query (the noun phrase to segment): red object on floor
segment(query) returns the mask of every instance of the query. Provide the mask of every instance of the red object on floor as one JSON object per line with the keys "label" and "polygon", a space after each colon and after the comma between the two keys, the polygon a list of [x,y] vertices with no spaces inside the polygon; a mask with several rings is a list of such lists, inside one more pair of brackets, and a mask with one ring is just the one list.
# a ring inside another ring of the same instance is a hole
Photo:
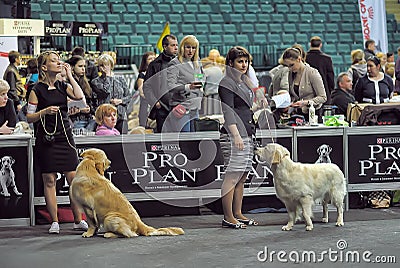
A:
{"label": "red object on floor", "polygon": [[[59,223],[73,223],[74,221],[72,210],[70,207],[59,207],[58,210],[58,215]],[[51,223],[52,221],[49,213],[45,207],[41,208],[38,208],[37,213],[41,216],[45,219],[46,219],[48,223]],[[82,214],[82,219],[85,220],[86,220],[86,216],[83,212]]]}

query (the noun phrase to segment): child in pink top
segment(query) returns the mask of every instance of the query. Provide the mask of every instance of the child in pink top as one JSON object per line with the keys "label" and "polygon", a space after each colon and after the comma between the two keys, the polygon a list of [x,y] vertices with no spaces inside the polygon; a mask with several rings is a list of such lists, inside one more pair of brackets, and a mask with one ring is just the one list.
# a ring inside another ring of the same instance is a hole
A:
{"label": "child in pink top", "polygon": [[115,126],[117,122],[117,109],[114,105],[110,104],[101,104],[96,110],[95,115],[95,119],[98,126],[96,130],[96,135],[107,135],[111,136],[120,135],[120,133],[115,127]]}

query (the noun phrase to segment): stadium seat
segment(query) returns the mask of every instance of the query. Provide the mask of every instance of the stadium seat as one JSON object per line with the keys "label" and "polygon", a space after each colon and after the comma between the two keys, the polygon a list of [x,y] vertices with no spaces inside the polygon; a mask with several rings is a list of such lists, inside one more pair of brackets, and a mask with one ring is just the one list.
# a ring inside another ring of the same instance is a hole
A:
{"label": "stadium seat", "polygon": [[258,9],[247,10],[250,12],[252,12],[259,13],[257,12],[269,13],[273,13],[275,11],[273,6],[271,4],[267,3],[261,3],[260,5],[260,9],[256,10]]}
{"label": "stadium seat", "polygon": [[192,24],[182,24],[181,27],[181,32],[185,35],[193,34],[195,32],[194,25]]}
{"label": "stadium seat", "polygon": [[268,33],[267,36],[267,40],[268,44],[280,44],[282,43],[281,38],[281,34],[279,33]]}
{"label": "stadium seat", "polygon": [[297,14],[287,14],[287,22],[292,23],[299,23],[299,15]]}
{"label": "stadium seat", "polygon": [[50,12],[56,12],[61,13],[65,12],[64,7],[64,5],[63,4],[55,3],[51,3],[50,6]]}
{"label": "stadium seat", "polygon": [[66,3],[65,6],[65,12],[67,13],[76,14],[80,12],[79,10],[79,6],[76,4]]}
{"label": "stadium seat", "polygon": [[74,14],[67,14],[63,13],[62,15],[61,13],[61,21],[75,21],[75,18]]}
{"label": "stadium seat", "polygon": [[255,32],[258,33],[268,33],[269,31],[269,25],[265,23],[256,23],[255,26]]}
{"label": "stadium seat", "polygon": [[338,51],[337,48],[336,44],[334,43],[331,43],[327,44],[323,44],[322,49],[326,54],[331,55],[336,55]]}
{"label": "stadium seat", "polygon": [[240,27],[241,33],[253,33],[255,32],[254,25],[249,23],[243,23]]}
{"label": "stadium seat", "polygon": [[309,42],[309,39],[307,34],[303,33],[296,33],[295,36],[295,42],[301,44],[305,44]]}
{"label": "stadium seat", "polygon": [[155,13],[150,15],[152,15],[152,21],[155,23],[159,23],[164,24],[167,20],[166,14]]}
{"label": "stadium seat", "polygon": [[149,34],[149,28],[147,24],[136,24],[135,26],[134,24],[135,32],[135,33],[140,34]]}
{"label": "stadium seat", "polygon": [[210,32],[210,33],[215,34],[223,34],[224,32],[221,24],[209,24]]}
{"label": "stadium seat", "polygon": [[344,12],[344,9],[342,4],[340,3],[332,3],[331,6],[331,11],[335,13],[340,13]]}
{"label": "stadium seat", "polygon": [[96,4],[94,5],[96,13],[110,13],[110,11],[108,5],[104,3],[99,3],[101,4]]}
{"label": "stadium seat", "polygon": [[[290,4],[289,7],[289,12],[292,13],[303,13],[303,6],[300,4]],[[310,13],[312,12],[307,12]]]}
{"label": "stadium seat", "polygon": [[337,23],[342,21],[342,18],[340,13],[330,13],[329,15],[328,13],[328,18],[330,22]]}
{"label": "stadium seat", "polygon": [[289,6],[286,4],[276,4],[276,12],[279,14],[286,14],[290,12]]}
{"label": "stadium seat", "polygon": [[239,34],[237,35],[236,36],[237,42],[243,44],[247,45],[251,43],[250,42],[249,38],[247,34]]}
{"label": "stadium seat", "polygon": [[137,4],[131,3],[133,4],[128,4],[127,3],[126,8],[129,13],[140,13],[141,11],[141,9],[139,5]]}
{"label": "stadium seat", "polygon": [[233,13],[233,9],[231,5],[229,4],[220,4],[219,9],[221,13]]}
{"label": "stadium seat", "polygon": [[[339,34],[338,32],[339,42],[342,43],[353,43],[353,39],[351,33],[341,32]],[[361,42],[362,44],[363,40],[361,32],[360,35],[361,33],[361,37],[358,41],[357,39],[356,42]]]}
{"label": "stadium seat", "polygon": [[334,66],[343,65],[344,63],[342,55],[331,55],[332,61]]}
{"label": "stadium seat", "polygon": [[[121,21],[121,19],[120,14],[106,14],[106,21],[109,22],[116,23],[120,23]],[[129,19],[131,20],[125,21],[125,18],[124,21],[125,23],[129,23],[136,22],[136,15],[132,15],[132,18]],[[125,15],[129,15],[127,14],[122,14]]]}
{"label": "stadium seat", "polygon": [[264,45],[268,43],[267,42],[266,35],[264,34],[253,34],[253,43],[256,44]]}
{"label": "stadium seat", "polygon": [[197,34],[196,37],[198,40],[201,46],[202,45],[207,44],[209,42],[208,39],[208,35],[204,34]]}
{"label": "stadium seat", "polygon": [[209,14],[197,14],[197,22],[200,23],[210,23],[210,18]]}
{"label": "stadium seat", "polygon": [[290,33],[283,33],[281,37],[282,43],[288,46],[289,46],[295,43],[295,41],[294,34]]}
{"label": "stadium seat", "polygon": [[158,4],[157,6],[159,14],[160,13],[171,13],[171,6],[168,4],[162,3],[164,4]]}
{"label": "stadium seat", "polygon": [[270,14],[257,14],[257,21],[260,22],[268,23],[272,21],[271,16]]}
{"label": "stadium seat", "polygon": [[91,21],[94,22],[102,22],[100,23],[106,22],[106,19],[104,14],[92,14],[91,17]]}
{"label": "stadium seat", "polygon": [[247,11],[245,4],[235,4],[234,2],[233,6],[233,10],[234,12],[232,13],[246,13]]}
{"label": "stadium seat", "polygon": [[152,20],[151,14],[138,14],[138,22],[141,23],[150,23]]}
{"label": "stadium seat", "polygon": [[80,12],[86,14],[94,14],[95,12],[93,5],[91,4],[83,3],[85,4],[80,4]]}
{"label": "stadium seat", "polygon": [[354,24],[355,23],[347,23],[343,22],[340,27],[342,32],[353,32],[355,31]]}
{"label": "stadium seat", "polygon": [[237,44],[236,36],[232,34],[225,34],[222,36],[223,42],[224,44],[235,45]]}
{"label": "stadium seat", "polygon": [[108,24],[108,33],[113,35],[118,33],[117,26],[114,24]]}
{"label": "stadium seat", "polygon": [[153,13],[155,12],[155,8],[154,8],[153,4],[142,4],[141,7],[142,13]]}
{"label": "stadium seat", "polygon": [[316,33],[324,33],[326,31],[325,28],[325,24],[321,23],[312,23],[312,27],[311,27],[313,32]]}
{"label": "stadium seat", "polygon": [[[126,23],[136,23],[137,21],[137,15],[135,14],[134,14],[127,13],[123,14],[123,22]],[[107,14],[107,17],[108,21],[113,21],[110,16],[118,15],[119,18],[119,15],[117,14]]]}
{"label": "stadium seat", "polygon": [[195,32],[198,34],[204,34],[209,33],[209,29],[208,24],[195,24]]}
{"label": "stadium seat", "polygon": [[131,34],[132,32],[132,28],[130,24],[119,24],[117,25],[118,33],[121,34]]}
{"label": "stadium seat", "polygon": [[342,12],[341,17],[342,22],[353,22],[359,20],[360,18],[358,14],[348,13],[343,13]]}
{"label": "stadium seat", "polygon": [[125,5],[123,4],[114,4],[110,7],[112,7],[112,12],[115,13],[125,13],[127,11]]}
{"label": "stadium seat", "polygon": [[271,23],[272,24],[269,24],[271,34],[272,33],[282,33],[283,31],[282,23]]}
{"label": "stadium seat", "polygon": [[169,19],[169,22],[172,23],[181,23],[182,21],[182,15],[180,14],[170,14],[168,15]]}
{"label": "stadium seat", "polygon": [[313,4],[309,4],[305,3],[306,4],[302,4],[303,12],[306,13],[315,13],[315,11],[316,11],[314,6]]}
{"label": "stadium seat", "polygon": [[126,45],[130,43],[129,40],[128,36],[126,35],[116,35],[114,39],[115,43],[115,45]]}
{"label": "stadium seat", "polygon": [[142,35],[131,35],[130,38],[130,43],[133,45],[140,45],[145,44],[144,36]]}
{"label": "stadium seat", "polygon": [[213,44],[218,45],[223,43],[222,40],[222,39],[221,35],[217,35],[214,34],[210,35],[209,36],[209,44]]}
{"label": "stadium seat", "polygon": [[297,24],[291,23],[284,23],[283,26],[283,32],[288,33],[295,33],[297,32],[296,25]]}
{"label": "stadium seat", "polygon": [[259,21],[257,17],[257,14],[253,13],[247,13],[249,14],[245,14],[243,17],[244,22],[249,23],[256,23],[254,22],[263,23],[267,23],[263,21]]}
{"label": "stadium seat", "polygon": [[338,41],[338,34],[336,33],[325,33],[323,39],[323,41],[330,43],[337,43]]}
{"label": "stadium seat", "polygon": [[349,44],[343,43],[338,43],[337,46],[338,54],[342,54],[340,55],[346,54],[350,54],[351,50],[351,48]]}
{"label": "stadium seat", "polygon": [[200,13],[199,10],[199,8],[197,4],[187,4],[185,5],[186,11],[186,13]]}
{"label": "stadium seat", "polygon": [[212,11],[212,9],[210,5],[208,4],[201,3],[200,5],[199,3],[198,9],[199,7],[199,12],[202,13],[211,13]]}
{"label": "stadium seat", "polygon": [[285,21],[284,14],[270,14],[271,20],[271,22],[276,23],[281,23]]}
{"label": "stadium seat", "polygon": [[196,18],[194,14],[183,14],[183,22],[188,23],[195,23],[197,22]]}
{"label": "stadium seat", "polygon": [[223,16],[220,14],[210,14],[210,18],[212,23],[223,23],[224,21]]}
{"label": "stadium seat", "polygon": [[51,14],[47,13],[45,14],[41,13],[43,14],[39,14],[39,18],[43,20],[46,20],[51,21],[52,19],[52,18]]}
{"label": "stadium seat", "polygon": [[42,12],[42,8],[40,4],[38,3],[31,3],[31,12],[36,12],[40,13]]}
{"label": "stadium seat", "polygon": [[159,33],[161,34],[163,30],[164,26],[163,24],[150,24],[150,32],[153,33]]}
{"label": "stadium seat", "polygon": [[157,43],[160,36],[161,35],[148,35],[147,38],[147,43],[153,45],[154,47]]}
{"label": "stadium seat", "polygon": [[171,9],[172,7],[172,12],[175,13],[180,13],[178,14],[185,13],[185,9],[184,5],[180,4],[172,4]]}
{"label": "stadium seat", "polygon": [[317,6],[318,11],[321,13],[329,13],[331,12],[330,5],[328,4],[324,4],[318,3]]}
{"label": "stadium seat", "polygon": [[313,15],[312,13],[313,19],[311,20],[315,23],[325,23],[327,22],[327,18],[326,14],[320,13],[314,13]]}
{"label": "stadium seat", "polygon": [[[226,14],[225,18],[225,22],[239,24],[244,21],[243,15],[241,14],[234,13],[232,14]],[[248,15],[249,14],[246,14],[246,18]]]}
{"label": "stadium seat", "polygon": [[304,23],[311,22],[313,21],[313,17],[312,14],[300,14],[300,22]]}
{"label": "stadium seat", "polygon": [[83,22],[89,22],[91,21],[90,16],[89,14],[77,14],[75,15],[76,21]]}
{"label": "stadium seat", "polygon": [[224,32],[227,33],[236,33],[238,32],[236,28],[236,25],[234,24],[224,24],[223,27]]}

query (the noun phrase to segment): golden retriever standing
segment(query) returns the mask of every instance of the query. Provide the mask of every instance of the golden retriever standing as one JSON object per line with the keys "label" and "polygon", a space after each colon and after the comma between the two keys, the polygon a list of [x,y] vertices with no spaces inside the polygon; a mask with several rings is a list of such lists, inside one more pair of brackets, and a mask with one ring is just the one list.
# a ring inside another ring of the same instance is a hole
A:
{"label": "golden retriever standing", "polygon": [[109,166],[111,162],[107,158],[106,154],[101,149],[89,149],[80,154],[83,158],[77,168],[76,175],[70,187],[70,198],[82,207],[87,217],[87,221],[89,226],[88,230],[81,235],[84,237],[92,237],[97,231],[101,223],[105,231],[104,237],[108,238],[121,236],[128,237],[132,237],[140,235],[148,236],[161,235],[179,235],[184,233],[183,228],[162,228],[156,229],[143,223],[138,214],[124,195],[108,180],[104,176],[104,172]]}
{"label": "golden retriever standing", "polygon": [[278,144],[268,144],[267,146],[257,149],[256,152],[260,159],[272,164],[271,170],[274,176],[274,184],[277,196],[285,205],[289,215],[289,220],[287,224],[281,228],[285,231],[291,230],[295,222],[297,212],[302,210],[304,219],[306,223],[306,230],[309,231],[313,229],[312,218],[312,207],[316,199],[322,199],[323,211],[323,217],[322,222],[328,222],[328,204],[330,200],[337,209],[338,215],[336,226],[343,226],[343,204],[346,193],[346,188],[344,175],[337,165],[330,163],[310,164],[296,163],[291,160],[289,151],[284,147]]}

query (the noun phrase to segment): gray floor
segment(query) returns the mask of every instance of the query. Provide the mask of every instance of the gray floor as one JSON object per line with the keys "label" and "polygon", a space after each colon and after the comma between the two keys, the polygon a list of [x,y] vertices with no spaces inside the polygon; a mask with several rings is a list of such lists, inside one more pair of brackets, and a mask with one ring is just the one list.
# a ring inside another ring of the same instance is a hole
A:
{"label": "gray floor", "polygon": [[[345,212],[345,226],[341,228],[335,227],[334,221],[336,213],[331,213],[330,223],[324,224],[320,222],[321,213],[315,213],[314,231],[306,232],[303,223],[295,225],[294,230],[289,232],[280,231],[287,218],[286,213],[268,213],[247,215],[260,221],[260,226],[250,227],[246,230],[220,229],[221,215],[213,215],[144,218],[146,223],[156,227],[179,226],[185,229],[186,235],[173,237],[140,237],[129,239],[106,239],[100,236],[87,239],[82,238],[79,232],[71,230],[71,223],[61,225],[61,233],[57,235],[47,235],[48,225],[39,225],[32,227],[18,227],[0,228],[0,268],[39,267],[100,267],[218,267],[399,267],[400,259],[400,208],[351,210]],[[367,263],[361,258],[364,253],[372,262],[377,256],[396,257],[397,264],[379,264],[375,262]],[[316,253],[316,261],[309,261],[307,256],[311,256]],[[360,256],[360,262],[354,262],[356,255]],[[299,263],[295,264],[296,256],[299,256]],[[323,263],[318,259],[324,258]],[[264,258],[266,251],[268,258]],[[302,255],[306,257],[302,262]]]}

